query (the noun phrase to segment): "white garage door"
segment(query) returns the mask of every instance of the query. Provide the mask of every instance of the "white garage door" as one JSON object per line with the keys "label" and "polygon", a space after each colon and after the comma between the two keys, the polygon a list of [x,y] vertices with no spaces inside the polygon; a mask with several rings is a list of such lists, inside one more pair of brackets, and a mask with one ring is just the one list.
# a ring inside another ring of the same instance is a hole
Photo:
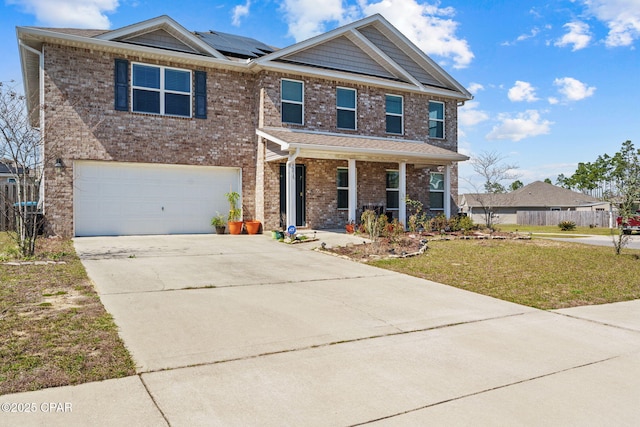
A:
{"label": "white garage door", "polygon": [[226,216],[229,208],[224,194],[231,190],[241,192],[241,170],[237,168],[106,162],[78,161],[74,163],[74,214],[75,236],[167,234],[211,233],[213,229],[210,224],[211,218],[218,212]]}

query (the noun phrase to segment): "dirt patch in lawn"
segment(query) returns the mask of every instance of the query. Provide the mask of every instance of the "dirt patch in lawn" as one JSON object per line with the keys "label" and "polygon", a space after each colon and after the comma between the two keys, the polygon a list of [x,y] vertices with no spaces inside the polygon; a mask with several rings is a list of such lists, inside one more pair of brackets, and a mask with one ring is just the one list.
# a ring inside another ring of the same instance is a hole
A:
{"label": "dirt patch in lawn", "polygon": [[[10,259],[0,263],[0,394],[30,391],[49,387],[76,384],[131,375],[135,373],[135,366],[117,333],[117,329],[110,315],[106,312],[69,240],[41,238],[38,242],[37,255],[30,260]],[[11,240],[4,234],[0,238],[0,253],[13,253]]]}

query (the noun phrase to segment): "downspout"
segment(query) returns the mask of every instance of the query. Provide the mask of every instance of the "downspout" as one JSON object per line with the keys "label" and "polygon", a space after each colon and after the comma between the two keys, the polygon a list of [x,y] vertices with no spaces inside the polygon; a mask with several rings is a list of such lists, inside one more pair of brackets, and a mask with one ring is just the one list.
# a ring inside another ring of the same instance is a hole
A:
{"label": "downspout", "polygon": [[297,212],[296,211],[296,160],[300,153],[300,148],[296,148],[294,153],[289,154],[286,165],[286,226],[296,225]]}
{"label": "downspout", "polygon": [[39,96],[37,108],[39,112],[39,119],[40,141],[41,145],[39,154],[38,152],[39,159],[36,159],[36,166],[41,162],[43,163],[40,165],[42,177],[39,184],[38,207],[44,215],[45,213],[45,202],[44,191],[45,183],[44,170],[45,150],[44,146],[45,130],[44,97],[45,99],[44,88],[44,44],[42,47],[43,51],[39,51],[27,45],[21,40],[19,40],[19,45],[21,48],[38,56],[39,61],[38,86],[38,90]]}

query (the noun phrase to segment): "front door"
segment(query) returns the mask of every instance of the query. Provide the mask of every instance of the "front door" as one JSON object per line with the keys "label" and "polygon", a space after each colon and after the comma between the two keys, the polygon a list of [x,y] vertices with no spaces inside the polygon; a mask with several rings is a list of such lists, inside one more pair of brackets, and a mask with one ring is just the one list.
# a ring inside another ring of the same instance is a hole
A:
{"label": "front door", "polygon": [[[296,226],[304,226],[306,223],[305,211],[306,211],[305,195],[306,191],[306,174],[305,165],[297,164],[296,169]],[[286,226],[286,224],[282,224],[286,214],[286,164],[280,164],[280,208],[281,226]]]}

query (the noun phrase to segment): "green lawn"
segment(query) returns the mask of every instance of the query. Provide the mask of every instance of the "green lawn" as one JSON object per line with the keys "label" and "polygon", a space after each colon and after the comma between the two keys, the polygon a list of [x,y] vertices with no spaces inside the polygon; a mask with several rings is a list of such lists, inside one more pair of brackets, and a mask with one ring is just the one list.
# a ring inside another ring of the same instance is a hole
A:
{"label": "green lawn", "polygon": [[104,309],[80,261],[76,255],[71,241],[41,238],[38,243],[37,256],[32,261],[56,261],[56,264],[36,265],[7,265],[6,261],[13,261],[17,251],[7,233],[0,233],[0,395],[5,394],[126,376],[135,374],[135,365],[117,333],[117,329],[111,317]]}
{"label": "green lawn", "polygon": [[424,255],[411,258],[371,261],[373,265],[524,305],[544,309],[552,309],[622,301],[640,298],[640,251],[625,249],[622,255],[616,256],[612,247],[601,247],[561,242],[544,239],[527,240],[470,240],[430,241],[428,250]]}
{"label": "green lawn", "polygon": [[608,236],[613,233],[618,234],[618,229],[613,229],[598,227],[593,228],[587,227],[576,227],[576,229],[572,231],[563,231],[557,226],[531,226],[511,224],[499,224],[495,226],[499,231],[514,232],[517,230],[519,232],[529,232],[533,234],[546,234],[548,233],[566,235],[570,236],[578,234],[597,235],[604,235]]}

